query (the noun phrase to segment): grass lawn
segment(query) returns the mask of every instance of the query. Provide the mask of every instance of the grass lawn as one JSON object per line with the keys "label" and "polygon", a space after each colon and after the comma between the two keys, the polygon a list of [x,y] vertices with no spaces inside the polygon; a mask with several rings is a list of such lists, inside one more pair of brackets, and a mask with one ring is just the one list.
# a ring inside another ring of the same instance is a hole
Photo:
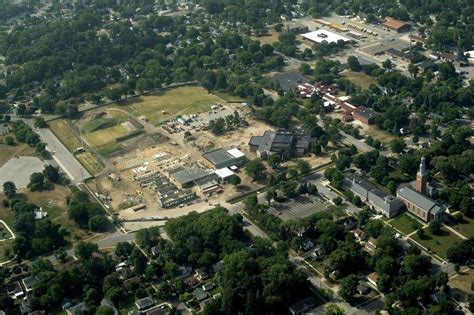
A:
{"label": "grass lawn", "polygon": [[230,103],[240,103],[248,101],[248,99],[245,99],[238,96],[236,96],[224,91],[213,91],[213,95],[214,94],[217,96]]}
{"label": "grass lawn", "polygon": [[407,235],[415,231],[414,225],[418,223],[418,221],[407,214],[405,213],[404,213],[389,222],[390,225],[399,230],[403,233]]}
{"label": "grass lawn", "polygon": [[363,89],[367,89],[370,85],[371,84],[376,84],[376,79],[367,75],[368,74],[366,74],[362,72],[348,71],[343,73],[344,78],[345,77],[353,83],[359,86]]}
{"label": "grass lawn", "polygon": [[103,169],[103,165],[100,160],[97,159],[91,152],[87,151],[75,155],[77,156],[76,157],[80,162],[90,173],[94,175],[98,173]]}
{"label": "grass lawn", "polygon": [[474,269],[468,269],[468,270],[449,280],[449,285],[450,287],[458,289],[463,292],[468,294],[473,293],[472,287],[474,276]]}
{"label": "grass lawn", "polygon": [[128,130],[118,123],[117,125],[103,129],[101,129],[85,134],[85,137],[89,143],[93,145],[98,148],[108,144],[114,142],[116,138],[128,134]]}
{"label": "grass lawn", "polygon": [[7,261],[8,258],[6,256],[6,249],[12,246],[13,240],[6,240],[8,241],[4,241],[0,242],[0,263],[3,262]]}
{"label": "grass lawn", "polygon": [[461,234],[467,237],[467,238],[474,237],[474,218],[470,218],[466,216],[463,216],[463,220],[452,227],[454,229],[460,233]]}
{"label": "grass lawn", "polygon": [[[24,143],[18,143],[15,139],[16,145],[11,146],[4,144],[5,136],[0,136],[0,166],[4,165],[7,161],[14,157],[21,156],[36,156],[35,150],[28,145]],[[14,137],[13,133],[10,133],[9,136]]]}
{"label": "grass lawn", "polygon": [[68,122],[62,119],[57,119],[49,122],[49,126],[52,131],[59,139],[71,152],[80,147],[81,147],[81,142],[79,138],[74,134],[68,125]]}
{"label": "grass lawn", "polygon": [[278,39],[279,35],[280,34],[273,30],[269,30],[269,34],[268,35],[260,36],[251,36],[252,39],[260,41],[261,44],[272,44],[280,40]]}
{"label": "grass lawn", "polygon": [[[125,105],[125,108],[138,118],[143,115],[147,117],[152,123],[156,124],[183,114],[191,114],[205,112],[210,110],[210,106],[217,102],[222,102],[223,100],[217,96],[209,93],[203,88],[196,86],[184,86],[182,87],[168,89],[155,93],[131,99],[131,100],[120,102]],[[162,114],[163,110],[168,114]]]}
{"label": "grass lawn", "polygon": [[463,241],[458,236],[443,228],[440,235],[434,235],[430,232],[428,228],[424,228],[425,234],[421,240],[418,235],[414,234],[411,238],[422,245],[438,255],[439,256],[445,259],[446,255],[447,249],[457,242]]}
{"label": "grass lawn", "polygon": [[393,135],[387,132],[388,131],[381,130],[375,126],[374,125],[370,125],[364,131],[366,135],[370,135],[374,139],[378,140],[384,144],[389,144],[392,140],[396,138],[397,137]]}

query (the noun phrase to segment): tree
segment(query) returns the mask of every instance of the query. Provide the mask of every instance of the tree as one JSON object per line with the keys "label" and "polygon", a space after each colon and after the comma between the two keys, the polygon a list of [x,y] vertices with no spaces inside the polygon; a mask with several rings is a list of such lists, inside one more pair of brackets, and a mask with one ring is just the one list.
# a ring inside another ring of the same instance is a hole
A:
{"label": "tree", "polygon": [[440,233],[441,231],[441,225],[438,220],[432,220],[429,225],[429,228],[431,233],[436,235]]}
{"label": "tree", "polygon": [[14,138],[10,136],[6,136],[4,140],[4,142],[6,145],[13,146],[15,143]]}
{"label": "tree", "polygon": [[260,159],[259,160],[258,158],[253,160],[246,163],[245,168],[245,173],[249,176],[254,180],[263,175],[264,171],[265,171],[265,167]]}
{"label": "tree", "polygon": [[350,55],[347,59],[347,64],[348,68],[352,71],[356,71],[358,72],[362,70],[361,64],[357,58],[357,57]]}
{"label": "tree", "polygon": [[311,170],[311,166],[310,165],[307,161],[300,159],[299,158],[296,162],[297,167],[301,175],[302,174],[307,174]]}
{"label": "tree", "polygon": [[91,230],[93,232],[102,232],[106,231],[109,220],[103,215],[95,215],[91,217],[90,218],[88,222],[89,230]]}
{"label": "tree", "polygon": [[6,197],[9,199],[15,196],[17,189],[15,183],[11,181],[8,181],[3,184],[3,191]]}
{"label": "tree", "polygon": [[59,170],[58,168],[51,165],[48,165],[44,168],[43,173],[44,177],[53,183],[57,183],[58,182],[60,177],[59,174]]}
{"label": "tree", "polygon": [[268,157],[267,161],[269,165],[272,169],[278,169],[280,166],[280,159],[277,155],[273,154],[272,154]]}
{"label": "tree", "polygon": [[344,309],[341,307],[335,304],[327,304],[325,308],[324,315],[344,315],[345,313]]}
{"label": "tree", "polygon": [[411,74],[413,78],[416,78],[419,72],[419,68],[418,66],[411,63],[408,66],[408,70],[410,74]]}
{"label": "tree", "polygon": [[98,246],[97,244],[81,241],[76,244],[75,250],[75,254],[79,259],[83,260],[87,260],[91,257],[94,252],[98,251]]}
{"label": "tree", "polygon": [[382,63],[382,67],[387,70],[390,70],[394,68],[396,66],[389,60],[391,59],[387,59]]}
{"label": "tree", "polygon": [[275,189],[268,189],[266,195],[266,199],[268,204],[277,197],[277,193],[276,193]]}
{"label": "tree", "polygon": [[422,226],[419,226],[416,232],[418,237],[421,239],[423,239],[425,234],[424,230]]}
{"label": "tree", "polygon": [[340,283],[339,290],[339,295],[347,301],[352,301],[354,297],[357,292],[357,287],[359,283],[359,278],[355,275],[350,275],[350,276],[343,278]]}
{"label": "tree", "polygon": [[230,176],[229,181],[229,183],[235,186],[240,185],[241,181],[241,179],[238,175],[234,174],[235,175]]}
{"label": "tree", "polygon": [[469,239],[467,240],[463,240],[461,243],[457,242],[449,248],[448,247],[447,254],[447,258],[452,262],[458,264],[462,264],[473,257],[474,257],[474,241],[473,239]]}
{"label": "tree", "polygon": [[36,117],[35,120],[34,124],[35,128],[47,128],[47,124],[43,117]]}
{"label": "tree", "polygon": [[312,70],[310,66],[306,63],[302,63],[299,68],[299,72],[305,75],[310,75],[312,74]]}
{"label": "tree", "polygon": [[133,245],[127,242],[119,242],[116,246],[115,253],[117,256],[122,257],[126,257],[130,256],[134,247]]}
{"label": "tree", "polygon": [[390,147],[393,152],[398,154],[404,151],[406,147],[406,144],[404,140],[400,138],[394,138],[390,143]]}
{"label": "tree", "polygon": [[111,307],[104,305],[100,305],[95,313],[95,315],[114,315],[114,311]]}
{"label": "tree", "polygon": [[336,188],[340,188],[342,185],[343,179],[343,175],[341,171],[338,169],[333,167],[325,170],[325,178],[329,180],[332,186]]}
{"label": "tree", "polygon": [[41,173],[35,172],[37,173],[33,173],[30,177],[30,182],[27,186],[30,190],[31,191],[42,191],[44,188],[44,175]]}

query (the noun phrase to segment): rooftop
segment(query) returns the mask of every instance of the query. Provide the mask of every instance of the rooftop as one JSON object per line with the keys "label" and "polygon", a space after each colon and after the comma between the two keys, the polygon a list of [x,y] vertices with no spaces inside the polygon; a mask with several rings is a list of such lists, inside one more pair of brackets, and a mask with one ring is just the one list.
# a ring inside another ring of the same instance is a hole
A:
{"label": "rooftop", "polygon": [[356,114],[357,114],[367,119],[372,119],[376,117],[377,117],[377,113],[371,109],[363,106],[360,106],[355,109],[353,113]]}
{"label": "rooftop", "polygon": [[323,29],[319,29],[319,30],[303,34],[301,35],[305,38],[314,42],[320,43],[324,42],[331,43],[336,43],[339,41],[349,42],[351,40],[348,38],[329,31]]}
{"label": "rooftop", "polygon": [[384,24],[386,26],[393,29],[401,29],[401,28],[409,26],[409,24],[403,21],[390,17],[386,17]]}
{"label": "rooftop", "polygon": [[170,173],[170,176],[174,178],[177,181],[183,184],[193,182],[203,178],[214,174],[213,170],[199,168],[197,167],[190,167],[192,168],[183,169]]}
{"label": "rooftop", "polygon": [[397,195],[404,199],[405,199],[412,203],[418,207],[435,215],[440,212],[444,211],[444,207],[438,204],[430,198],[418,192],[410,187],[406,186],[401,188],[397,191]]}
{"label": "rooftop", "polygon": [[244,153],[237,149],[233,149],[227,150],[221,148],[216,150],[203,154],[203,157],[211,163],[215,165],[236,159],[244,157],[245,155]]}

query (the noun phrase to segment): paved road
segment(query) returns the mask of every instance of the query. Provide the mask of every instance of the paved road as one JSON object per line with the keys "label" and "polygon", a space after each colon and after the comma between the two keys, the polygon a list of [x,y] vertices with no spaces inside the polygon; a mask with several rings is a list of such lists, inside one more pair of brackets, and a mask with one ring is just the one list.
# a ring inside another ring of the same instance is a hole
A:
{"label": "paved road", "polygon": [[35,130],[43,142],[47,144],[47,150],[50,152],[53,159],[58,164],[65,174],[67,174],[73,184],[78,184],[83,182],[87,179],[93,177],[77,160],[74,156],[58,139],[50,129],[40,129]]}

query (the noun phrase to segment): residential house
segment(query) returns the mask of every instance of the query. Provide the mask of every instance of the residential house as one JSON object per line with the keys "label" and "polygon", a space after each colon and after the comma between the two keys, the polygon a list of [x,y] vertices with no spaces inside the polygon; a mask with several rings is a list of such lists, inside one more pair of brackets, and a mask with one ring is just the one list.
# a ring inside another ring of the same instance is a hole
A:
{"label": "residential house", "polygon": [[375,289],[379,288],[377,286],[377,282],[379,277],[377,273],[375,272],[372,273],[367,276],[368,283],[371,284]]}
{"label": "residential house", "polygon": [[6,289],[7,293],[10,297],[14,299],[18,299],[24,297],[25,293],[23,290],[19,281],[16,281],[9,283],[6,285]]}
{"label": "residential house", "polygon": [[155,302],[153,298],[149,297],[147,297],[140,299],[136,300],[135,304],[138,310],[141,311],[148,309],[155,305]]}
{"label": "residential house", "polygon": [[312,297],[308,297],[295,303],[289,307],[289,310],[292,315],[298,315],[303,314],[310,310],[316,306],[316,300]]}

